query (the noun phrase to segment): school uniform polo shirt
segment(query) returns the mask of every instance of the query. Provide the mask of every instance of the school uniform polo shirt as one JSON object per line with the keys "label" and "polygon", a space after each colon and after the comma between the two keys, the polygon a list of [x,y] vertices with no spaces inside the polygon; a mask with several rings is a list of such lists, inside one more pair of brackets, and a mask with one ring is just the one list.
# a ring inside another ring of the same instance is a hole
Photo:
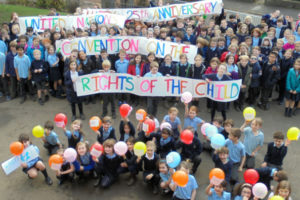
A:
{"label": "school uniform polo shirt", "polygon": [[208,196],[208,200],[231,200],[231,194],[229,192],[223,191],[222,196],[219,196],[212,187],[211,189],[212,195],[210,196]]}
{"label": "school uniform polo shirt", "polygon": [[0,52],[2,52],[4,54],[8,53],[7,52],[7,47],[5,43],[5,41],[4,43],[1,39],[0,42]]}
{"label": "school uniform polo shirt", "polygon": [[115,63],[115,66],[117,73],[127,73],[129,62],[128,60],[124,59],[123,61],[119,60],[118,59]]}
{"label": "school uniform polo shirt", "polygon": [[251,155],[254,150],[259,146],[263,146],[264,139],[264,135],[259,129],[258,132],[259,132],[258,135],[255,136],[253,132],[251,127],[246,127],[244,130],[244,136],[245,134],[244,140],[244,144],[246,153],[249,155]]}
{"label": "school uniform polo shirt", "polygon": [[31,66],[31,62],[28,56],[24,54],[21,58],[19,55],[18,55],[14,57],[14,68],[18,70],[19,77],[22,78],[28,78],[30,66]]}
{"label": "school uniform polo shirt", "polygon": [[4,53],[0,52],[0,75],[2,75],[3,70],[5,62],[5,59],[6,57]]}
{"label": "school uniform polo shirt", "polygon": [[225,146],[228,148],[229,152],[229,159],[234,163],[239,163],[241,161],[241,157],[245,156],[245,147],[240,141],[236,144],[235,144],[231,141],[233,140],[227,139],[225,143]]}
{"label": "school uniform polo shirt", "polygon": [[164,116],[164,121],[168,122],[168,124],[169,122],[173,130],[178,128],[178,125],[181,125],[181,121],[180,121],[179,117],[176,117],[174,121],[171,121],[169,115],[165,115],[167,116]]}
{"label": "school uniform polo shirt", "polygon": [[54,131],[51,131],[49,135],[50,136],[45,136],[46,141],[50,144],[53,145],[57,145],[57,143],[61,143],[60,142],[57,135]]}
{"label": "school uniform polo shirt", "polygon": [[189,117],[185,117],[184,120],[184,129],[185,129],[190,126],[194,128],[194,131],[197,131],[198,125],[199,124],[201,124],[203,120],[201,118],[197,117],[195,117],[192,119]]}
{"label": "school uniform polo shirt", "polygon": [[187,185],[184,187],[177,186],[175,191],[174,192],[173,196],[175,196],[180,199],[190,199],[191,197],[192,192],[193,190],[198,188],[198,185],[196,179],[193,177],[195,176],[189,175],[189,177]]}

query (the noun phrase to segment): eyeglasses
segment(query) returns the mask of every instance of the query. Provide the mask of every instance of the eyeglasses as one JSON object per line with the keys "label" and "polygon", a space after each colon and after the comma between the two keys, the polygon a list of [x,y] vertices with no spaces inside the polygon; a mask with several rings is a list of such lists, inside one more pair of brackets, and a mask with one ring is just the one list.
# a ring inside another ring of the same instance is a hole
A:
{"label": "eyeglasses", "polygon": [[250,59],[252,60],[256,60],[258,59],[254,57],[252,58]]}

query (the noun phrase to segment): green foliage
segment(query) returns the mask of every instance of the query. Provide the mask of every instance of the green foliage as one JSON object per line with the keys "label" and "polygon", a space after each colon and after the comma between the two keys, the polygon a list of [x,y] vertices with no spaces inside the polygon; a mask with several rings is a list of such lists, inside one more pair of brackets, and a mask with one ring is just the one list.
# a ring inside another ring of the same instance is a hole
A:
{"label": "green foliage", "polygon": [[61,11],[65,9],[65,1],[63,0],[37,0],[36,2],[36,6],[42,8],[55,8],[57,10]]}

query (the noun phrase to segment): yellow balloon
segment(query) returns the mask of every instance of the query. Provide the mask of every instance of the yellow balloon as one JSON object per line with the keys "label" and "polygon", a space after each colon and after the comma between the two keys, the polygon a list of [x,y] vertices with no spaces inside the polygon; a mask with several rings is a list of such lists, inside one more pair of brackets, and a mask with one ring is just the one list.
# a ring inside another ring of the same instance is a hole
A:
{"label": "yellow balloon", "polygon": [[145,143],[141,142],[136,142],[134,146],[134,154],[137,156],[143,156],[146,152],[146,147]]}
{"label": "yellow balloon", "polygon": [[287,134],[287,138],[290,140],[298,140],[299,136],[299,134],[300,130],[296,127],[292,127],[288,129]]}
{"label": "yellow balloon", "polygon": [[250,107],[246,107],[243,112],[243,117],[244,115],[245,120],[250,121],[254,119],[256,115],[256,112],[254,108]]}
{"label": "yellow balloon", "polygon": [[42,126],[38,125],[36,126],[32,129],[32,133],[34,137],[40,138],[44,136],[44,130]]}
{"label": "yellow balloon", "polygon": [[285,199],[280,196],[277,195],[272,197],[271,196],[270,200],[283,200]]}

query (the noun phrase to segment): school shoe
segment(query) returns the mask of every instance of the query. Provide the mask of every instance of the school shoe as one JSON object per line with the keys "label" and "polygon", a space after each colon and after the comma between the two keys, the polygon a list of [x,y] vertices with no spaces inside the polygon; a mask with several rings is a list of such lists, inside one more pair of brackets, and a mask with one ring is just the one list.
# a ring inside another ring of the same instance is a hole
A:
{"label": "school shoe", "polygon": [[73,115],[72,118],[72,122],[76,120],[76,115]]}
{"label": "school shoe", "polygon": [[82,112],[82,114],[80,114],[80,118],[81,120],[85,120],[85,116]]}
{"label": "school shoe", "polygon": [[288,117],[288,108],[285,108],[285,111],[284,116],[287,117]]}
{"label": "school shoe", "polygon": [[292,117],[292,110],[293,109],[289,108],[288,113],[288,117]]}
{"label": "school shoe", "polygon": [[40,98],[39,97],[38,102],[40,105],[44,105],[44,103],[42,99]]}
{"label": "school shoe", "polygon": [[158,194],[158,186],[157,185],[153,185],[153,193],[154,195]]}
{"label": "school shoe", "polygon": [[49,185],[52,185],[53,183],[53,182],[49,176],[45,178],[45,182]]}

